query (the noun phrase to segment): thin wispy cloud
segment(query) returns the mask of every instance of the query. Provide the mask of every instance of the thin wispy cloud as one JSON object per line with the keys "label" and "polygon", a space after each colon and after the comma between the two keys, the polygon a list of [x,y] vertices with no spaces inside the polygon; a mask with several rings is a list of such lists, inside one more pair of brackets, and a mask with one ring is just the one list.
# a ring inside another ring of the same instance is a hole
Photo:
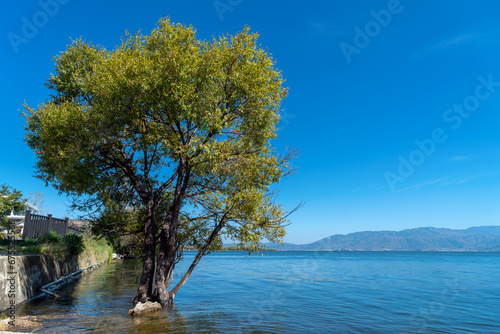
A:
{"label": "thin wispy cloud", "polygon": [[422,183],[405,188],[402,189],[395,192],[400,192],[407,191],[413,189],[422,187],[431,185],[436,184],[443,181],[447,179],[447,177],[446,177],[427,182]]}
{"label": "thin wispy cloud", "polygon": [[430,54],[447,50],[451,48],[458,47],[471,43],[480,39],[484,37],[490,33],[488,32],[484,32],[482,33],[464,33],[452,36],[447,37],[438,41],[434,39],[429,41],[416,50],[416,52],[411,56],[414,58],[419,58]]}
{"label": "thin wispy cloud", "polygon": [[445,39],[434,45],[434,46],[431,48],[436,50],[443,49],[451,47],[458,46],[465,43],[481,37],[484,35],[482,34],[462,34],[451,38]]}

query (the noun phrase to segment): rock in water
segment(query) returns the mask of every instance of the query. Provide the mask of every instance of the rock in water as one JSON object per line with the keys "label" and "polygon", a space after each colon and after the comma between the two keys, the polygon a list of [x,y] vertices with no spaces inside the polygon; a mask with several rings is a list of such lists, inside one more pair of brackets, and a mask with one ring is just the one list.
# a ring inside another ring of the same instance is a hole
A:
{"label": "rock in water", "polygon": [[159,310],[162,308],[161,304],[157,302],[152,302],[148,301],[145,303],[140,303],[142,302],[137,303],[134,309],[129,310],[128,315],[133,316],[143,315],[143,314]]}

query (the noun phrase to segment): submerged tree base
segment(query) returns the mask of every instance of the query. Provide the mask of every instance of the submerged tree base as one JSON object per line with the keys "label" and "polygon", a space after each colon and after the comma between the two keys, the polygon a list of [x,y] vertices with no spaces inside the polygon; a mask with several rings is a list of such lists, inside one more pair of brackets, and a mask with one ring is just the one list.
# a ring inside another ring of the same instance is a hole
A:
{"label": "submerged tree base", "polygon": [[136,308],[129,310],[128,315],[131,316],[139,316],[148,313],[160,310],[163,307],[159,304],[161,303],[148,301],[144,303],[138,302],[135,307]]}

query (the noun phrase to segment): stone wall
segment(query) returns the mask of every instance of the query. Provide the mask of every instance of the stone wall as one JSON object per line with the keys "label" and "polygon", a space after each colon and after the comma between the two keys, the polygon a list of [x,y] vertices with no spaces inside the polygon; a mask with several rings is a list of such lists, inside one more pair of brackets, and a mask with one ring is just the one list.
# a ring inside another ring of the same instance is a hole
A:
{"label": "stone wall", "polygon": [[44,255],[24,255],[22,256],[0,256],[0,311],[8,309],[12,305],[17,305],[40,294],[39,288],[64,276],[66,276],[80,269],[77,257],[73,257],[70,261],[58,262],[54,256]]}

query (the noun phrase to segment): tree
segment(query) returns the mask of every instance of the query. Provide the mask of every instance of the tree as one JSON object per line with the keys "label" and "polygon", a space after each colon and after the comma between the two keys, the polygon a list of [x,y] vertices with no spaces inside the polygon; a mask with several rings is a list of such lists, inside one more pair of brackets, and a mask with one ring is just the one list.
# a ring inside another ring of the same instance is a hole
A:
{"label": "tree", "polygon": [[4,184],[0,186],[0,221],[3,228],[7,228],[8,224],[7,216],[12,212],[19,213],[23,211],[27,208],[25,199],[23,199],[22,192],[15,189],[10,186]]}
{"label": "tree", "polygon": [[[224,36],[207,41],[198,40],[192,27],[173,23],[167,18],[160,20],[150,35],[126,34],[121,45],[112,50],[90,44],[80,39],[75,41],[55,59],[55,72],[45,84],[55,92],[47,102],[34,108],[25,105],[26,141],[37,155],[36,176],[61,191],[81,199],[78,207],[110,213],[134,213],[130,219],[118,219],[120,228],[140,234],[143,240],[142,252],[143,268],[134,303],[157,299],[162,305],[173,303],[175,296],[203,255],[217,246],[223,234],[255,250],[264,238],[278,242],[284,237],[287,214],[275,199],[269,187],[290,172],[289,162],[295,155],[294,150],[279,156],[269,143],[275,136],[281,101],[286,95],[283,80],[270,55],[256,44],[258,36],[246,27],[236,36]],[[189,270],[171,290],[166,290],[173,279],[174,268],[187,244],[196,246],[199,251]]]}

